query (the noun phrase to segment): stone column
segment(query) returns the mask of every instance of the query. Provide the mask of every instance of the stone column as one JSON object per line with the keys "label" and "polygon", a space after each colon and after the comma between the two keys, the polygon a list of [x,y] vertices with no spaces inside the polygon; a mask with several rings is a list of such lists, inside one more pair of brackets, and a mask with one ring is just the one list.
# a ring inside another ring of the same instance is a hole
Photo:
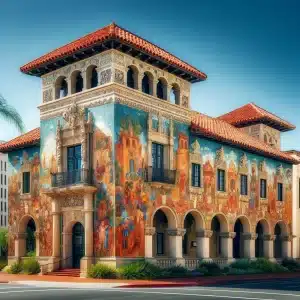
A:
{"label": "stone column", "polygon": [[176,264],[181,265],[185,265],[185,261],[183,257],[182,250],[182,243],[183,237],[187,230],[178,228],[179,229],[169,229],[168,228],[167,233],[169,237],[169,254],[171,258],[175,258],[176,260]]}
{"label": "stone column", "polygon": [[67,83],[68,93],[67,95],[70,96],[71,95],[73,91],[72,90],[72,85],[71,74],[70,76],[66,78]]}
{"label": "stone column", "polygon": [[87,74],[86,70],[82,70],[81,73],[81,74],[83,81],[83,87],[82,91],[86,90],[87,88],[87,81],[88,79],[86,74]]}
{"label": "stone column", "polygon": [[86,190],[84,197],[84,205],[85,227],[85,255],[86,256],[81,259],[80,267],[81,271],[81,277],[86,277],[87,271],[91,265],[93,261],[93,193],[89,192],[89,194]]}
{"label": "stone column", "polygon": [[157,88],[158,80],[157,79],[153,79],[153,84],[152,82],[153,86],[153,94],[151,94],[155,97],[157,97]]}
{"label": "stone column", "polygon": [[15,256],[18,261],[21,257],[25,256],[26,252],[26,240],[27,234],[25,233],[17,233],[15,237]]}
{"label": "stone column", "polygon": [[39,257],[40,253],[40,232],[38,231],[37,230],[34,234],[35,238],[36,248],[36,257]]}
{"label": "stone column", "polygon": [[145,230],[145,258],[150,260],[154,258],[153,251],[153,236],[155,235],[156,229],[155,227],[146,227]]}
{"label": "stone column", "polygon": [[60,208],[60,204],[59,199],[52,199],[52,219],[53,223],[52,228],[53,228],[52,237],[52,257],[51,259],[52,263],[49,267],[49,271],[51,271],[55,270],[59,268],[60,254],[60,213],[61,215]]}
{"label": "stone column", "polygon": [[244,243],[244,256],[245,258],[254,259],[255,257],[255,241],[257,237],[257,235],[256,233],[252,233],[246,232],[248,233],[243,233],[242,235]]}
{"label": "stone column", "polygon": [[270,259],[270,260],[274,260],[274,243],[275,235],[268,234],[264,234],[263,236],[264,242],[264,257]]}
{"label": "stone column", "polygon": [[142,73],[138,73],[135,78],[136,78],[135,85],[135,89],[140,90],[138,91],[142,91],[142,81],[144,74]]}
{"label": "stone column", "polygon": [[223,257],[228,259],[228,261],[231,261],[233,258],[233,239],[236,235],[236,233],[234,232],[222,232],[220,233],[221,241],[221,253]]}
{"label": "stone column", "polygon": [[168,84],[166,88],[166,99],[169,103],[171,99],[170,98],[171,88],[172,90],[172,85]]}
{"label": "stone column", "polygon": [[282,238],[282,258],[291,258],[292,254],[291,253],[291,248],[292,248],[291,244],[292,240],[292,235],[288,235],[280,237]]}
{"label": "stone column", "polygon": [[99,67],[96,68],[96,69],[98,77],[98,87],[101,83],[101,72],[103,70]]}
{"label": "stone column", "polygon": [[206,259],[206,260],[210,258],[210,239],[213,233],[211,230],[203,230],[196,233],[196,237],[197,249],[196,247],[197,258]]}

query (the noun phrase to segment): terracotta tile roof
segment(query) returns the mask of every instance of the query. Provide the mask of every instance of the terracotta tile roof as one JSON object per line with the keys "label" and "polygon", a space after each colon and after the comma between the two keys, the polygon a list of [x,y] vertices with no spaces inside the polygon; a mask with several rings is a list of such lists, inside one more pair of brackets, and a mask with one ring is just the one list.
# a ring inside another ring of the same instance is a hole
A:
{"label": "terracotta tile roof", "polygon": [[230,112],[218,117],[218,118],[227,122],[237,127],[242,127],[246,125],[257,123],[263,123],[275,128],[281,131],[286,131],[290,130],[295,129],[295,126],[288,122],[269,112],[265,110],[253,103],[249,103]]}
{"label": "terracotta tile roof", "polygon": [[23,148],[25,147],[39,144],[40,140],[40,128],[36,128],[28,132],[9,141],[0,145],[0,152],[8,152],[15,149]]}
{"label": "terracotta tile roof", "polygon": [[198,114],[192,117],[191,126],[192,131],[197,134],[223,142],[231,144],[249,151],[253,152],[279,160],[291,163],[297,164],[300,162],[289,155],[262,142],[253,137],[252,137],[245,133],[241,130],[217,118],[213,118],[206,116],[202,114]]}
{"label": "terracotta tile roof", "polygon": [[206,80],[207,75],[192,66],[166,51],[150,42],[120,27],[114,23],[111,24],[96,31],[80,38],[47,54],[42,56],[23,66],[19,69],[24,73],[28,73],[32,70],[38,68],[47,63],[50,63],[67,56],[74,54],[80,50],[84,50],[109,39],[115,39],[137,48],[152,56],[156,57],[164,61],[188,72],[192,74],[200,80]]}

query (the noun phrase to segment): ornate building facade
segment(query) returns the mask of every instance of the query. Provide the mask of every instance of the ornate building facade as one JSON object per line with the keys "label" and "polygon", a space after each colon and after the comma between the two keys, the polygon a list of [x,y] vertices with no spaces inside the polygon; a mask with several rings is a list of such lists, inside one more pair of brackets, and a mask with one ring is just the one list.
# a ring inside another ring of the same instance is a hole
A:
{"label": "ornate building facade", "polygon": [[190,106],[190,84],[206,80],[205,74],[160,48],[116,25],[112,24],[54,51],[22,67],[21,72],[42,78],[42,102],[40,106],[40,127],[0,146],[0,151],[9,153],[9,261],[20,260],[33,250],[43,266],[43,273],[66,267],[80,268],[83,276],[90,265],[98,261],[118,265],[145,258],[161,265],[184,264],[191,268],[199,259],[221,259],[224,263],[242,257],[253,258],[262,256],[272,259],[292,256],[292,167],[298,160],[280,150],[280,132],[294,129],[293,125],[252,104],[217,118],[211,118],[192,110]]}

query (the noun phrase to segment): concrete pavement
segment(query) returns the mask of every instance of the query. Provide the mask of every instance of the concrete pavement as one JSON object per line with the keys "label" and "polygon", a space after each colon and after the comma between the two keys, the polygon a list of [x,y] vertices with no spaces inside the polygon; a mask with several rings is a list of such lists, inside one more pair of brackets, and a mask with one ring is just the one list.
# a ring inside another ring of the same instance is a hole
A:
{"label": "concrete pavement", "polygon": [[[151,300],[155,297],[156,300],[197,299],[224,299],[259,300],[283,300],[300,299],[300,278],[295,280],[283,282],[279,282],[276,280],[267,280],[262,282],[236,283],[226,283],[221,286],[174,288],[155,288],[149,289],[141,288],[137,289],[125,288],[110,289],[97,287],[92,287],[85,286],[83,289],[82,284],[77,284],[77,288],[73,287],[53,287],[39,286],[40,282],[36,285],[0,284],[0,299],[21,300],[60,299],[85,300],[107,299],[108,300],[122,300],[127,299],[134,300],[143,298],[143,300]],[[289,285],[289,290],[286,289]]]}

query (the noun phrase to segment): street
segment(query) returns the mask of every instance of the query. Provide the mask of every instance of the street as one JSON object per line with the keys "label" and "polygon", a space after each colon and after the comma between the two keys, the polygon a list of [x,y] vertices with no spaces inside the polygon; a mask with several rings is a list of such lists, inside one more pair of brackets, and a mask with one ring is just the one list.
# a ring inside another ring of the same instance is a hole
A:
{"label": "street", "polygon": [[142,288],[138,289],[122,288],[92,288],[88,285],[78,284],[78,288],[73,286],[69,288],[61,287],[53,287],[53,283],[48,286],[44,282],[42,286],[38,283],[28,285],[12,284],[0,284],[0,299],[24,299],[28,299],[32,300],[37,299],[51,299],[55,298],[60,299],[84,300],[87,299],[94,300],[102,298],[112,300],[140,299],[149,300],[154,298],[163,300],[172,299],[230,299],[253,300],[269,300],[300,299],[300,279],[290,279],[288,280],[271,280],[257,281],[246,283],[228,283],[216,286],[176,288],[156,288],[148,289]]}

